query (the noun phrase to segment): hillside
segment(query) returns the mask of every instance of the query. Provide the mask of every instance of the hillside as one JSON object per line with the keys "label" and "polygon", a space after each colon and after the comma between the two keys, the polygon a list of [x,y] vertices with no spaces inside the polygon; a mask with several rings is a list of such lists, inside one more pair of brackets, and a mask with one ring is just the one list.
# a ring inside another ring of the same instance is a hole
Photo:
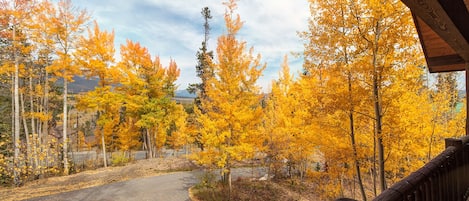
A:
{"label": "hillside", "polygon": [[[69,84],[68,88],[70,93],[74,94],[79,93],[90,91],[94,89],[98,84],[99,78],[95,78],[87,79],[86,77],[82,76],[73,76],[74,82],[70,83]],[[194,99],[197,95],[189,93],[187,90],[183,89],[184,90],[176,90],[175,93],[175,97],[178,98],[185,100],[190,100]],[[64,80],[60,79],[54,84],[59,87],[63,85],[63,81]]]}

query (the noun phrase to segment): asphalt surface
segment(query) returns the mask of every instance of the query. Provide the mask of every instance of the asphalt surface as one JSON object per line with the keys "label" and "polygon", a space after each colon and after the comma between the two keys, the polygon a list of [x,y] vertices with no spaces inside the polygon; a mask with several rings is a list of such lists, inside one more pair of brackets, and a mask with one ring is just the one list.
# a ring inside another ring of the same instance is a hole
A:
{"label": "asphalt surface", "polygon": [[[62,193],[29,199],[27,201],[190,201],[188,193],[188,189],[199,182],[199,179],[203,177],[204,172],[200,170],[193,170],[195,171],[183,172],[178,172],[144,178],[140,178],[88,188]],[[258,178],[266,173],[266,169],[257,167],[258,168],[238,168],[232,169],[233,177],[234,181],[239,177]],[[215,177],[219,178],[218,171],[214,171]]]}
{"label": "asphalt surface", "polygon": [[28,199],[30,201],[80,201],[125,201],[174,201],[189,201],[188,189],[192,186],[196,184],[200,174],[203,174],[199,171],[192,171],[190,172],[179,172],[145,178],[141,178],[94,187],[68,192],[47,196]]}

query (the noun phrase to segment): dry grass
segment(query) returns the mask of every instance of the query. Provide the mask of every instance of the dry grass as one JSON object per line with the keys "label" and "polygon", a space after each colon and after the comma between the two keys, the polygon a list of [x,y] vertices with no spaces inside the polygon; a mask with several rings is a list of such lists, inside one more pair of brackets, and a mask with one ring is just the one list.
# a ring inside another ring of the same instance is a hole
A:
{"label": "dry grass", "polygon": [[192,188],[190,194],[194,197],[193,200],[213,201],[224,200],[242,201],[246,200],[253,201],[262,201],[266,200],[279,201],[308,201],[319,200],[315,193],[310,191],[299,191],[300,186],[293,186],[287,182],[283,181],[252,181],[243,179],[233,182],[233,190],[230,197],[228,187],[221,185],[217,185],[217,187],[212,189],[202,188]]}
{"label": "dry grass", "polygon": [[116,182],[123,181],[135,178],[154,176],[173,171],[191,170],[195,167],[189,160],[177,157],[172,157],[168,158],[160,158],[136,161],[125,166],[102,168],[82,172],[68,176],[54,177],[36,180],[25,184],[24,186],[15,188],[0,188],[0,197],[3,200],[21,200],[35,197],[48,195],[71,191]]}

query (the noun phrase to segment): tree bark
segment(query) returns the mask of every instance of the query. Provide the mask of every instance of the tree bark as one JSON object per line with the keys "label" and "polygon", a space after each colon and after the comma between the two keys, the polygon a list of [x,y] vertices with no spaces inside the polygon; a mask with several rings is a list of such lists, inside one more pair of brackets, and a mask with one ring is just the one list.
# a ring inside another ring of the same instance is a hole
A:
{"label": "tree bark", "polygon": [[67,123],[68,111],[67,97],[68,93],[68,83],[66,78],[64,77],[64,85],[63,104],[63,150],[63,158],[64,170],[64,174],[67,175],[69,174],[68,153],[68,138],[67,129],[68,121]]}
{"label": "tree bark", "polygon": [[[355,165],[355,169],[358,182],[363,201],[366,201],[367,199],[362,179],[360,165],[358,158],[357,148],[355,136],[355,132],[354,117],[353,113],[355,108],[354,107],[355,105],[353,101],[352,77],[352,74],[350,66],[348,65],[349,61],[349,55],[347,51],[347,46],[343,46],[344,52],[345,63],[347,68],[347,76],[348,96],[348,100],[350,104],[349,113],[349,124],[351,143],[354,160]],[[344,12],[342,8],[342,16],[344,16]],[[345,30],[343,30],[343,33],[345,33]],[[344,26],[345,28],[345,23]]]}
{"label": "tree bark", "polygon": [[387,188],[386,185],[385,176],[384,153],[384,148],[382,134],[382,106],[380,101],[379,88],[378,77],[378,73],[376,61],[376,56],[377,50],[374,50],[373,63],[375,70],[374,68],[373,85],[373,98],[375,114],[376,127],[375,134],[377,141],[378,155],[379,177],[379,184],[381,192],[382,192]]}
{"label": "tree bark", "polygon": [[[42,126],[41,131],[40,131],[38,136],[39,140],[38,141],[40,145],[40,151],[42,152],[46,152],[46,156],[44,160],[40,160],[41,166],[43,167],[47,167],[49,162],[48,159],[50,149],[49,151],[44,145],[48,144],[49,126],[49,118],[47,118],[41,122]],[[49,75],[47,70],[43,70],[45,71],[44,84],[44,94],[42,106],[42,113],[48,117],[49,109]],[[41,176],[44,173],[42,167],[41,169]],[[47,67],[49,64],[47,59],[46,64]]]}
{"label": "tree bark", "polygon": [[106,149],[105,140],[104,133],[102,130],[101,135],[102,149],[103,153],[103,157],[104,167],[107,167],[107,158]]}
{"label": "tree bark", "polygon": [[19,157],[20,152],[19,148],[20,144],[20,114],[19,107],[20,109],[19,98],[19,67],[16,49],[16,23],[14,19],[13,21],[13,32],[12,36],[13,40],[13,53],[15,70],[14,75],[14,140],[14,184],[16,185],[20,185],[20,172],[18,169],[20,168]]}
{"label": "tree bark", "polygon": [[382,106],[381,102],[380,93],[381,88],[380,86],[381,82],[380,78],[382,71],[379,66],[378,62],[379,46],[379,41],[381,34],[381,30],[380,25],[382,21],[378,20],[375,25],[374,30],[374,38],[372,42],[368,41],[372,44],[372,65],[373,69],[372,82],[372,97],[374,105],[375,119],[375,136],[377,140],[378,155],[379,177],[379,184],[381,192],[382,192],[387,188],[385,178],[385,170],[384,151],[382,127]]}
{"label": "tree bark", "polygon": [[[377,195],[377,187],[376,176],[377,178],[376,169],[377,169],[376,164],[376,147],[377,149],[376,142],[376,136],[374,136],[373,139],[373,168],[371,172],[372,174],[373,189],[374,197],[378,196]],[[376,125],[376,122],[375,121],[373,127],[374,129],[374,133],[376,129],[375,123]]]}
{"label": "tree bark", "polygon": [[147,146],[148,150],[147,152],[148,154],[148,158],[153,158],[153,153],[151,139],[150,133],[149,129],[145,129],[146,131]]}
{"label": "tree bark", "polygon": [[229,192],[229,198],[231,201],[232,189],[232,177],[231,168],[228,168],[228,172],[227,174],[228,178]]}
{"label": "tree bark", "polygon": [[32,134],[37,134],[36,129],[35,118],[33,114],[34,112],[34,95],[32,81],[33,79],[31,74],[29,77],[29,86],[30,94],[29,92],[30,98],[30,104],[31,122],[31,128]]}
{"label": "tree bark", "polygon": [[354,125],[354,119],[353,110],[354,110],[352,101],[352,90],[351,75],[349,71],[348,80],[349,96],[349,100],[351,103],[351,107],[349,112],[350,134],[352,148],[354,159],[356,174],[358,181],[359,186],[362,197],[362,200],[365,201],[367,200],[361,175],[360,164],[358,158],[357,148],[356,143]]}
{"label": "tree bark", "polygon": [[31,149],[32,153],[32,155],[31,156],[34,163],[33,169],[35,170],[34,173],[35,175],[36,173],[36,169],[38,166],[37,148],[37,144],[35,139],[38,134],[36,128],[37,125],[36,124],[35,118],[33,114],[35,112],[34,109],[34,92],[32,82],[33,84],[32,69],[29,76],[29,84],[30,106],[31,122],[32,136],[31,140],[31,144],[30,146],[34,147]]}
{"label": "tree bark", "polygon": [[29,134],[29,129],[27,123],[27,121],[25,115],[25,109],[24,97],[23,93],[20,93],[20,99],[21,115],[23,123],[25,135],[26,143],[26,156],[25,161],[29,162],[28,163],[27,165],[28,167],[31,163],[32,165],[31,148],[31,144]]}

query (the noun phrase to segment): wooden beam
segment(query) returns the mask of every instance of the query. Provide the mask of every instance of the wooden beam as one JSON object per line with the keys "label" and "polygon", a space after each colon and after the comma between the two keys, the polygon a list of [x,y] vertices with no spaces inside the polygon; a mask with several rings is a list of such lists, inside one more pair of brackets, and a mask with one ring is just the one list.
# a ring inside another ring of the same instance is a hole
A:
{"label": "wooden beam", "polygon": [[419,18],[414,15],[413,14],[414,19],[414,22],[423,48],[429,51],[424,51],[426,57],[431,57],[448,55],[457,54],[448,44],[444,39],[443,39],[434,31],[423,21]]}
{"label": "wooden beam", "polygon": [[438,0],[440,4],[451,19],[454,24],[465,39],[468,43],[469,41],[469,11],[465,4],[462,0]]}
{"label": "wooden beam", "polygon": [[436,73],[449,72],[460,71],[464,71],[465,69],[465,64],[456,64],[454,65],[435,66],[429,66],[428,68],[430,73]]}
{"label": "wooden beam", "polygon": [[[444,40],[452,47],[457,54],[466,61],[469,61],[469,44],[466,39],[462,34],[451,18],[437,0],[400,0],[407,6],[411,9],[412,13],[421,19],[430,27]],[[451,0],[454,1],[463,1],[461,0]]]}
{"label": "wooden beam", "polygon": [[[460,64],[464,64],[466,63],[459,55],[455,54],[451,55],[449,55],[434,57],[429,57],[427,58],[427,62],[428,66],[434,66],[451,65]],[[465,70],[464,65],[463,68],[460,70]]]}

